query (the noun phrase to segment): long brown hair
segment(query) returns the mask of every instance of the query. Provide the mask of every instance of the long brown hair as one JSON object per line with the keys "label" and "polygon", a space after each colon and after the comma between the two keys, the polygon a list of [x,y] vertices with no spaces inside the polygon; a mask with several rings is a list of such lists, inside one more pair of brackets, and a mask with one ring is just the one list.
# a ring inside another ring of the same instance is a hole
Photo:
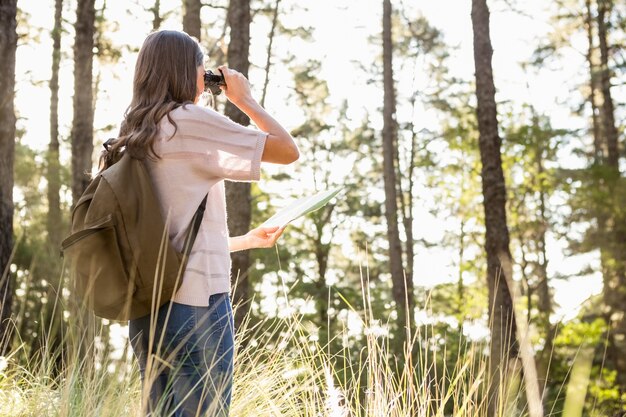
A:
{"label": "long brown hair", "polygon": [[133,95],[131,103],[124,113],[124,119],[120,127],[118,138],[106,142],[100,160],[100,167],[102,171],[117,161],[125,151],[135,158],[158,157],[154,149],[154,143],[158,130],[158,123],[165,115],[177,130],[177,127],[168,112],[183,105],[193,103],[196,96],[197,67],[203,64],[204,55],[197,41],[184,32],[168,30],[161,30],[148,35],[139,52],[136,64],[133,83]]}

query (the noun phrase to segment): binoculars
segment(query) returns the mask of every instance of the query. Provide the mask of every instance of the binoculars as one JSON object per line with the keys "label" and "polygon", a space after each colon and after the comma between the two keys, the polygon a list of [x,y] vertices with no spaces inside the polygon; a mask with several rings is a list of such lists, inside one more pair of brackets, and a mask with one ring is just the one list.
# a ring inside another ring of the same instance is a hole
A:
{"label": "binoculars", "polygon": [[226,86],[226,85],[222,71],[220,69],[220,75],[215,74],[210,70],[206,70],[204,76],[204,87],[205,85],[204,91],[210,90],[213,95],[220,95],[222,91],[218,86]]}

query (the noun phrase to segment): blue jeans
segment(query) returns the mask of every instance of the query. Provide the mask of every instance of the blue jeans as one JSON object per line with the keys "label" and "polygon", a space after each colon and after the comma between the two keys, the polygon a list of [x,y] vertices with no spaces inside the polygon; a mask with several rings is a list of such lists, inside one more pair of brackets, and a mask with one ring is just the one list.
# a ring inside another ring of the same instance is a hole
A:
{"label": "blue jeans", "polygon": [[233,370],[234,332],[234,321],[231,303],[228,293],[210,295],[209,307],[199,307],[170,302],[163,305],[153,321],[150,315],[129,321],[129,339],[139,365],[142,380],[144,404],[147,408],[147,415],[151,417],[189,417],[228,416],[231,401]]}

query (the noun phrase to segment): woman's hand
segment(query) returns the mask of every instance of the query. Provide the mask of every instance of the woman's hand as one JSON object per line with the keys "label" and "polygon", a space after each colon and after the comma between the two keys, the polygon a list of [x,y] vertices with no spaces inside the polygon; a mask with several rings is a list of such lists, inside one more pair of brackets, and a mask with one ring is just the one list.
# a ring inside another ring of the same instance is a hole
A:
{"label": "woman's hand", "polygon": [[232,252],[257,248],[265,248],[272,247],[283,232],[286,226],[280,228],[277,226],[272,227],[259,227],[251,230],[245,235],[234,237],[229,237],[228,240],[229,251]]}
{"label": "woman's hand", "polygon": [[255,248],[267,248],[272,247],[284,231],[286,226],[280,228],[277,226],[272,227],[259,227],[251,230],[244,236],[246,239],[250,249]]}
{"label": "woman's hand", "polygon": [[226,98],[249,117],[260,130],[267,133],[267,137],[261,158],[261,162],[267,162],[279,164],[289,164],[297,160],[300,154],[298,148],[290,134],[270,115],[263,108],[251,95],[249,81],[241,74],[223,65],[217,68],[223,73],[227,86],[220,86],[221,90],[225,92]]}
{"label": "woman's hand", "polygon": [[223,65],[218,67],[218,68],[223,74],[226,86],[220,86],[220,87],[230,101],[237,106],[240,104],[253,99],[249,82],[245,76],[236,70],[230,69],[225,65]]}

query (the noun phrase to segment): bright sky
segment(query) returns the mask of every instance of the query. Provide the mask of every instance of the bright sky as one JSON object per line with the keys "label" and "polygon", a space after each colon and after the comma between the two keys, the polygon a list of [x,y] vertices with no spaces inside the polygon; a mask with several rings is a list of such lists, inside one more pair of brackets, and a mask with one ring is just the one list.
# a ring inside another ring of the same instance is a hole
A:
{"label": "bright sky", "polygon": [[[353,62],[373,63],[377,48],[368,41],[369,36],[380,34],[382,4],[381,0],[321,0],[314,2],[283,0],[280,10],[288,10],[295,4],[306,4],[306,10],[300,8],[280,18],[286,26],[309,25],[314,28],[314,42],[309,44],[297,39],[288,42],[276,41],[276,54],[283,56],[288,50],[300,59],[315,58],[323,63],[320,77],[328,81],[333,104],[337,105],[346,97],[350,106],[349,116],[358,124],[366,109],[370,113],[373,126],[380,129],[383,120],[376,109],[382,105],[382,91],[366,81]],[[530,56],[539,39],[550,30],[545,9],[546,2],[541,0],[525,0],[519,7],[532,14],[532,18],[508,11],[504,2],[491,2],[491,34],[494,51],[493,65],[499,101],[530,102],[540,111],[549,114],[555,127],[574,127],[584,122],[572,117],[567,105],[559,104],[572,94],[569,82],[577,77],[583,58],[572,52],[567,56],[569,65],[556,71],[544,71],[539,74],[524,73],[519,64]],[[41,42],[22,45],[18,48],[16,69],[17,77],[16,107],[19,111],[20,125],[26,128],[25,142],[38,149],[45,150],[49,137],[49,91],[51,40],[48,33],[53,23],[53,1],[25,0],[18,5],[29,14],[29,24],[44,30]],[[452,54],[450,65],[452,73],[470,81],[474,75],[470,14],[471,0],[445,0],[412,2],[404,0],[405,5],[412,4],[443,32],[447,43],[458,48]],[[111,124],[115,126],[114,132],[95,132],[98,143],[116,131],[123,112],[130,101],[135,54],[125,51],[114,73],[108,68],[94,68],[101,75],[101,88],[96,109],[95,126],[97,130]],[[129,3],[108,1],[107,18],[113,23],[109,35],[115,45],[127,45],[138,48],[151,28],[151,16],[140,7]],[[298,125],[303,119],[288,98],[291,75],[284,64],[275,60],[266,107],[289,129]],[[452,281],[456,276],[452,253],[442,248],[417,249],[415,263],[420,269],[418,286],[431,286],[443,280]],[[556,301],[562,306],[556,316],[568,318],[574,315],[578,307],[588,296],[601,290],[600,276],[580,277],[567,282],[553,280]],[[63,47],[66,54],[62,63],[59,115],[62,136],[68,138],[71,124],[73,85],[71,53],[73,34],[71,30],[63,39]],[[265,53],[269,23],[264,19],[252,23],[251,60],[256,67],[250,71],[250,80],[259,99]],[[581,269],[589,262],[597,262],[594,256],[567,257],[563,252],[563,244],[550,236],[548,250],[550,273],[569,274]],[[446,229],[457,225],[429,213],[426,207],[417,207],[414,237],[440,242]],[[415,125],[437,131],[436,121],[426,113],[416,115]],[[182,29],[177,15],[163,22],[165,28]],[[181,0],[162,1],[163,12],[179,8]],[[75,18],[73,1],[64,11],[64,18],[72,22]],[[305,178],[291,186],[295,193],[307,187]],[[205,8],[203,18],[222,11]],[[427,202],[431,191],[419,186]],[[383,195],[381,191],[372,197],[382,201]],[[275,172],[278,167],[268,166],[266,172]],[[103,0],[96,0],[96,7],[100,8]],[[140,1],[149,8],[152,1]],[[221,26],[213,29],[218,34]]]}

